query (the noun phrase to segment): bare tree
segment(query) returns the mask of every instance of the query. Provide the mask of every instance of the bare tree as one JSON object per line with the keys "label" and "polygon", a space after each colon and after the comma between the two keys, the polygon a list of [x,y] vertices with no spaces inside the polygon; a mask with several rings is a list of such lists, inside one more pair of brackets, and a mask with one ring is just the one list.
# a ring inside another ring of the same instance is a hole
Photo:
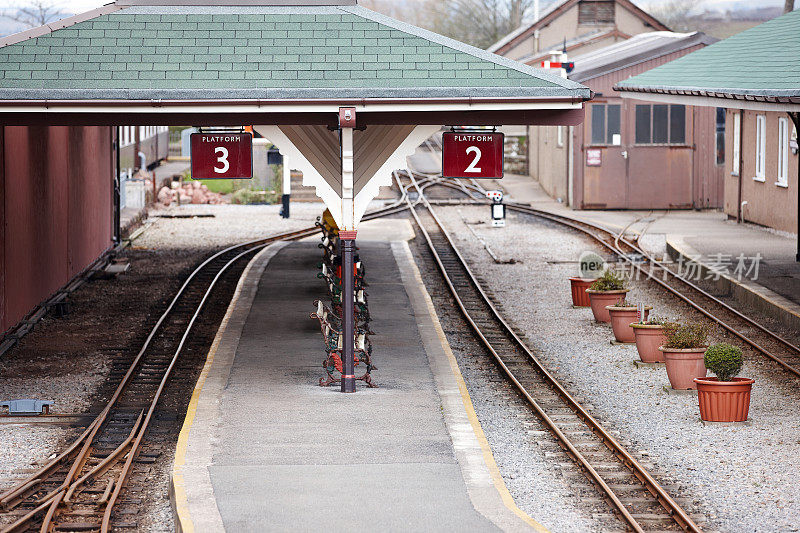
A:
{"label": "bare tree", "polygon": [[46,0],[30,0],[30,4],[14,9],[5,9],[0,15],[1,16],[24,25],[30,28],[38,27],[58,19],[63,18],[66,14],[53,3]]}
{"label": "bare tree", "polygon": [[692,14],[703,3],[702,0],[666,0],[658,2],[651,2],[648,6],[648,12],[658,19],[671,29],[678,32],[693,30],[694,26]]}
{"label": "bare tree", "polygon": [[521,25],[533,6],[533,0],[441,0],[436,2],[438,14],[436,19],[439,24],[434,29],[446,35],[484,49]]}
{"label": "bare tree", "polygon": [[[361,5],[399,19],[476,46],[485,48],[521,25],[532,9],[535,0],[358,0]],[[541,2],[546,5],[547,0]]]}
{"label": "bare tree", "polygon": [[785,0],[784,13],[788,13],[792,11],[793,11],[795,2],[795,0]]}

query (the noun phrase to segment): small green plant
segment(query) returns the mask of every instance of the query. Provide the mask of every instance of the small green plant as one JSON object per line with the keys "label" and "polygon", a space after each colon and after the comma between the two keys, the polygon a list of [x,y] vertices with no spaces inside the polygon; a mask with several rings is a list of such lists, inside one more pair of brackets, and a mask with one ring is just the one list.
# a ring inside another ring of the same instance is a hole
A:
{"label": "small green plant", "polygon": [[269,204],[276,203],[279,197],[276,191],[260,191],[245,189],[239,189],[232,194],[231,201],[235,204]]}
{"label": "small green plant", "polygon": [[612,270],[614,269],[606,269],[601,276],[592,283],[589,290],[605,291],[622,290],[626,289],[626,283],[623,277]]}
{"label": "small green plant", "polygon": [[740,372],[743,362],[743,355],[742,351],[739,347],[724,343],[719,343],[711,346],[705,351],[704,360],[705,367],[715,374],[720,381],[730,381]]}
{"label": "small green plant", "polygon": [[637,307],[637,303],[629,301],[629,300],[624,299],[622,300],[617,302],[613,304],[611,304],[611,307],[620,308],[635,308]]}
{"label": "small green plant", "polygon": [[646,321],[639,323],[646,325],[662,325],[662,326],[667,323],[667,320],[663,318],[659,317],[655,315],[650,315]]}
{"label": "small green plant", "polygon": [[669,322],[664,324],[664,331],[667,341],[664,347],[678,349],[703,348],[708,346],[708,336],[711,328],[706,324],[698,323],[683,324],[675,322]]}

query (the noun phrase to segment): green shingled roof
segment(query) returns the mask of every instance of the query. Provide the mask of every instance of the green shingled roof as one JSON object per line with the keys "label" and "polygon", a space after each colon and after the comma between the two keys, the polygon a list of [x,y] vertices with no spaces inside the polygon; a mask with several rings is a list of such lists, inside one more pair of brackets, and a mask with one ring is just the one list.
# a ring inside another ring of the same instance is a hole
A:
{"label": "green shingled roof", "polygon": [[616,88],[623,91],[658,92],[678,92],[686,94],[706,94],[725,97],[740,96],[763,98],[800,98],[800,11],[795,11],[750,29],[619,83]]}
{"label": "green shingled roof", "polygon": [[261,6],[220,6],[216,7],[180,6],[132,6],[0,48],[0,99],[23,98],[297,98],[319,98],[347,96],[376,97],[510,96],[565,96],[587,100],[590,91],[580,85],[382,16],[357,6],[291,7]]}

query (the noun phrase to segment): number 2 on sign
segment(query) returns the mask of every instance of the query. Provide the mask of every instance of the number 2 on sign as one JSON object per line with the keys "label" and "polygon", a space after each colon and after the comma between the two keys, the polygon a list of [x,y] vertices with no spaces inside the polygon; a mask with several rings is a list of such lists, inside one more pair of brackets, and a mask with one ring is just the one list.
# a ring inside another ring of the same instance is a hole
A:
{"label": "number 2 on sign", "polygon": [[214,172],[219,173],[223,173],[227,172],[230,167],[230,165],[227,159],[228,155],[228,150],[223,147],[215,147],[215,154],[219,153],[223,154],[216,159],[222,164],[221,169],[214,165]]}
{"label": "number 2 on sign", "polygon": [[465,172],[477,173],[481,173],[481,168],[475,166],[479,161],[481,157],[481,152],[479,148],[475,146],[469,146],[466,150],[466,154],[475,153],[475,157],[468,167],[465,170]]}

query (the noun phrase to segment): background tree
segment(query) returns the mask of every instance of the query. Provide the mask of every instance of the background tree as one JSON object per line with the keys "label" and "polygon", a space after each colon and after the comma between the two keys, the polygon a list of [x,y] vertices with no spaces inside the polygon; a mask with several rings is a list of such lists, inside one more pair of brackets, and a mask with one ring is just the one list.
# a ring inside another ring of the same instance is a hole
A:
{"label": "background tree", "polygon": [[694,16],[703,2],[702,0],[662,0],[649,3],[646,8],[648,12],[674,31],[681,32],[696,30],[696,21]]}
{"label": "background tree", "polygon": [[38,27],[62,18],[67,14],[54,4],[46,0],[32,0],[26,5],[21,7],[4,9],[0,14],[2,17],[30,28]]}
{"label": "background tree", "polygon": [[[487,47],[518,27],[527,19],[533,16],[532,9],[535,0],[360,0],[360,4],[366,7],[455,39],[482,48]],[[549,0],[540,0],[543,7],[548,4]]]}

